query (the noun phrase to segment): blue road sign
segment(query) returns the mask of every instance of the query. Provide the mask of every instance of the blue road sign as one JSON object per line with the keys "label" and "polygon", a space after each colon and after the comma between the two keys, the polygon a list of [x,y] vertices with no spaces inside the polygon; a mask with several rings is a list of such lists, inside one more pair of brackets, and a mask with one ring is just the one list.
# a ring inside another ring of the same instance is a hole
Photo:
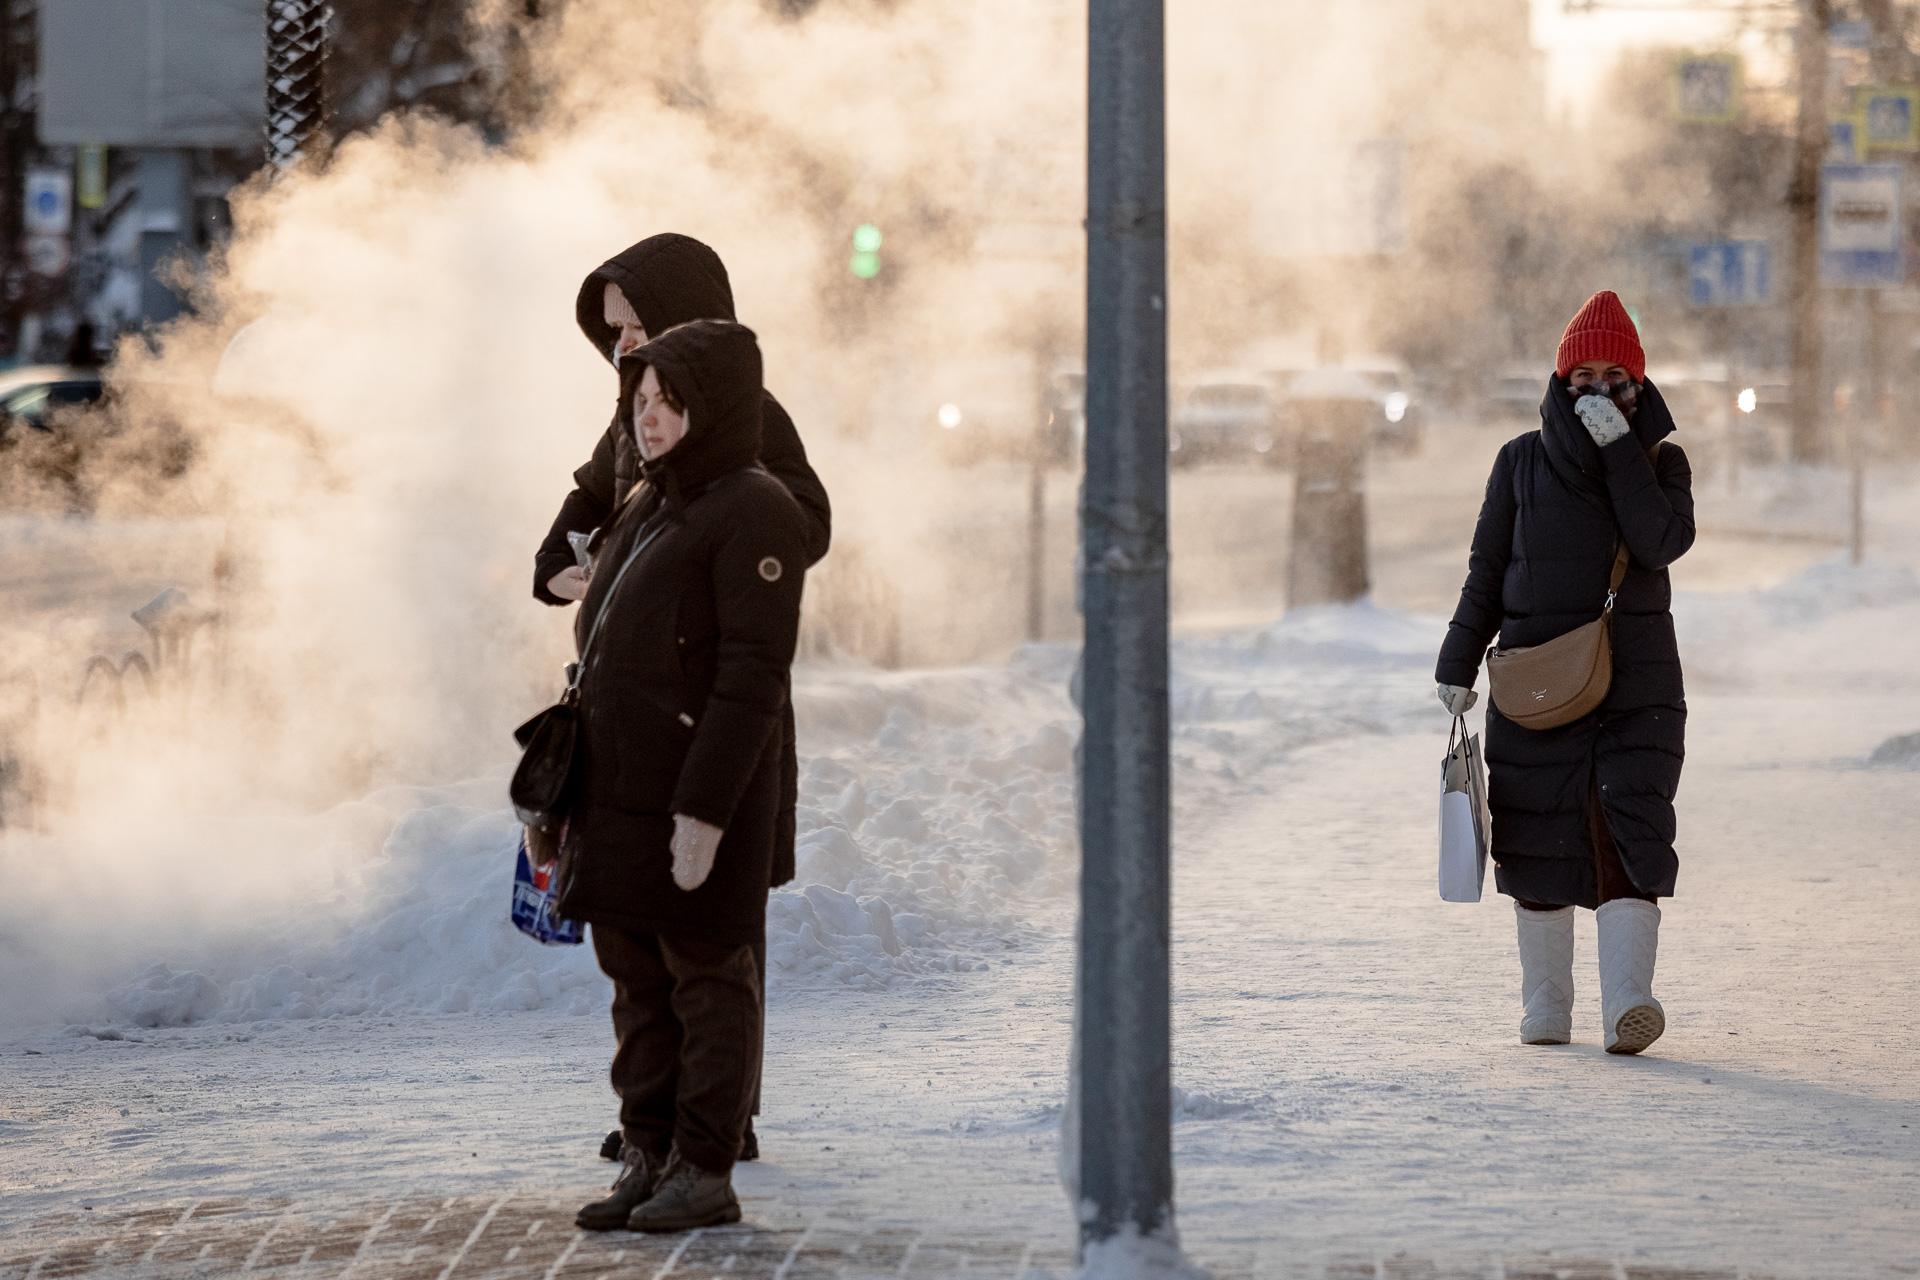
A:
{"label": "blue road sign", "polygon": [[1861,142],[1859,125],[1852,119],[1831,122],[1829,126],[1829,141],[1828,162],[1836,164],[1853,164],[1859,162],[1861,157]]}
{"label": "blue road sign", "polygon": [[1692,305],[1704,307],[1729,307],[1762,305],[1770,301],[1772,289],[1770,245],[1763,240],[1735,240],[1694,244],[1689,249],[1690,295]]}

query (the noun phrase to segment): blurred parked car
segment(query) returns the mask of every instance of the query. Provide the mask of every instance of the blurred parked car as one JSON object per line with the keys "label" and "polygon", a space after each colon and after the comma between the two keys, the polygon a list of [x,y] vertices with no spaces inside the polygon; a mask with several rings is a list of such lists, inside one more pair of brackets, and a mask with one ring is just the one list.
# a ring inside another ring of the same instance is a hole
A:
{"label": "blurred parked car", "polygon": [[1034,458],[1036,449],[1043,466],[1073,466],[1084,448],[1085,429],[1084,375],[1076,368],[1055,369],[1036,390],[1031,366],[1011,358],[993,365],[981,364],[977,376],[970,369],[952,381],[973,390],[964,401],[958,398],[931,405],[926,418],[937,454],[947,465],[970,466],[998,462],[1026,463]]}
{"label": "blurred parked car", "polygon": [[0,441],[17,429],[51,430],[53,414],[64,408],[95,403],[104,395],[105,388],[101,370],[66,366],[30,366],[0,374]]}
{"label": "blurred parked car", "polygon": [[1412,380],[1405,363],[1385,358],[1373,358],[1349,362],[1343,366],[1376,400],[1379,411],[1372,433],[1374,442],[1396,452],[1407,454],[1417,452],[1424,426],[1424,416],[1411,395]]}
{"label": "blurred parked car", "polygon": [[1171,417],[1169,443],[1172,464],[1185,467],[1207,461],[1237,460],[1275,462],[1282,460],[1282,431],[1273,390],[1264,382],[1250,378],[1231,380],[1206,380],[1189,387]]}

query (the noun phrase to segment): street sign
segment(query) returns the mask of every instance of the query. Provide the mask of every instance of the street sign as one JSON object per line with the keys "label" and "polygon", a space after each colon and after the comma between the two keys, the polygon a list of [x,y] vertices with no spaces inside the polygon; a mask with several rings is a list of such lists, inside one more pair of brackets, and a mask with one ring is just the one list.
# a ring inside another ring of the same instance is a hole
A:
{"label": "street sign", "polygon": [[1736,240],[1704,243],[1691,246],[1689,255],[1691,303],[1703,307],[1730,307],[1762,305],[1770,301],[1772,289],[1770,245],[1763,240]]}
{"label": "street sign", "polygon": [[24,241],[25,257],[30,269],[36,274],[45,277],[55,277],[66,271],[70,261],[70,241],[66,235],[37,234],[28,236]]}
{"label": "street sign", "polygon": [[1920,116],[1916,112],[1916,97],[1920,97],[1920,92],[1912,88],[1867,88],[1857,91],[1856,104],[1864,123],[1864,132],[1857,137],[1864,150],[1920,150]]}
{"label": "street sign", "polygon": [[1821,283],[1834,287],[1885,288],[1900,285],[1904,279],[1904,245],[1902,195],[1903,166],[1888,164],[1827,166],[1822,171],[1819,206],[1820,223]]}
{"label": "street sign", "polygon": [[105,207],[108,191],[106,148],[99,144],[87,144],[76,149],[76,199],[80,208],[95,210]]}
{"label": "street sign", "polygon": [[1865,21],[1843,20],[1832,23],[1829,29],[1829,42],[1837,47],[1861,50],[1870,48],[1872,33],[1871,24]]}
{"label": "street sign", "polygon": [[1829,126],[1829,145],[1826,163],[1832,164],[1855,164],[1860,162],[1862,149],[1860,142],[1863,127],[1861,121],[1851,118],[1833,121]]}
{"label": "street sign", "polygon": [[28,172],[26,179],[24,210],[24,228],[27,235],[64,236],[71,230],[72,214],[72,184],[70,175],[59,169],[33,169]]}
{"label": "street sign", "polygon": [[1739,117],[1742,80],[1742,65],[1738,56],[1731,54],[1685,55],[1675,59],[1673,89],[1675,118],[1683,122],[1706,123],[1729,123]]}

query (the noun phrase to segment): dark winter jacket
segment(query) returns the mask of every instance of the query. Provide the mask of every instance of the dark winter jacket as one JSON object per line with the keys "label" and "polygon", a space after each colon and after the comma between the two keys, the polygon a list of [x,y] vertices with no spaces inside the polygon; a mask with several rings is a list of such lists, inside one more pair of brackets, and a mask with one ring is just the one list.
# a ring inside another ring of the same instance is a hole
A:
{"label": "dark winter jacket", "polygon": [[[621,288],[651,337],[696,319],[736,319],[729,280],[723,264],[711,248],[688,236],[668,233],[644,239],[608,261],[586,278],[576,296],[576,320],[582,332],[601,356],[611,362],[619,333],[604,322],[603,289],[609,281]],[[566,535],[600,528],[631,490],[639,475],[640,457],[630,434],[620,428],[623,414],[618,407],[588,462],[574,473],[575,489],[567,496],[536,556],[534,595],[551,606],[569,603],[547,590],[552,578],[576,562]],[[809,565],[819,562],[829,549],[832,512],[826,491],[812,468],[789,415],[770,394],[764,391],[762,465],[786,485],[809,517]]]}
{"label": "dark winter jacket", "polygon": [[1440,683],[1472,687],[1488,646],[1535,647],[1595,619],[1601,613],[1619,538],[1631,555],[1611,624],[1614,678],[1601,709],[1569,726],[1540,732],[1519,727],[1488,706],[1487,744],[1494,847],[1502,890],[1525,901],[1593,905],[1596,892],[1589,806],[1598,803],[1631,879],[1645,894],[1671,895],[1677,870],[1673,800],[1684,754],[1685,698],[1666,567],[1691,548],[1695,534],[1690,465],[1682,449],[1665,439],[1676,429],[1665,401],[1653,384],[1645,383],[1629,436],[1601,449],[1578,420],[1565,379],[1555,376],[1541,406],[1542,428],[1508,442],[1495,461],[1473,540],[1469,572],[1435,671]]}
{"label": "dark winter jacket", "polygon": [[[602,357],[612,361],[619,333],[604,320],[604,287],[616,283],[635,310],[649,335],[658,335],[679,324],[698,319],[735,319],[734,303],[726,268],[712,248],[689,236],[667,233],[645,239],[615,256],[587,277],[576,296],[576,320],[582,332]],[[551,606],[569,603],[548,591],[547,582],[575,562],[567,534],[602,528],[631,493],[641,471],[640,455],[619,406],[588,462],[574,473],[575,489],[567,496],[536,556],[534,596]],[[811,467],[790,417],[771,394],[763,391],[761,464],[787,487],[808,517],[807,566],[824,558],[830,544],[831,512],[827,493]],[[794,835],[798,785],[797,743],[790,707],[784,714],[782,835],[774,869],[775,886],[790,881],[795,873]]]}
{"label": "dark winter jacket", "polygon": [[[670,453],[642,466],[642,485],[618,513],[598,551],[597,570],[577,621],[578,637],[594,636],[580,684],[579,772],[561,871],[561,912],[571,918],[737,944],[760,938],[781,822],[783,722],[808,553],[808,520],[784,486],[758,465],[762,405],[759,350],[750,331],[730,322],[702,321],[668,330],[630,357],[622,382],[629,391],[648,364],[681,399],[688,413],[689,433]],[[712,876],[698,890],[683,892],[672,882],[670,841],[677,813],[724,829]]]}

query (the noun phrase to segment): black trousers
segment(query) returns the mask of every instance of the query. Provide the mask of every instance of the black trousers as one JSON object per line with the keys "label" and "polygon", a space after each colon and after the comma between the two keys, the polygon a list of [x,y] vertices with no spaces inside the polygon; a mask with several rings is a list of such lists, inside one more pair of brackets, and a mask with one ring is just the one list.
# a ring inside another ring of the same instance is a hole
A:
{"label": "black trousers", "polygon": [[757,1093],[762,1034],[762,997],[755,948],[622,929],[595,923],[590,929],[599,963],[614,985],[612,1015],[617,1041],[610,1079],[620,1104],[624,1142],[662,1157],[675,1147],[685,1160],[710,1173],[727,1173],[735,1163]]}

